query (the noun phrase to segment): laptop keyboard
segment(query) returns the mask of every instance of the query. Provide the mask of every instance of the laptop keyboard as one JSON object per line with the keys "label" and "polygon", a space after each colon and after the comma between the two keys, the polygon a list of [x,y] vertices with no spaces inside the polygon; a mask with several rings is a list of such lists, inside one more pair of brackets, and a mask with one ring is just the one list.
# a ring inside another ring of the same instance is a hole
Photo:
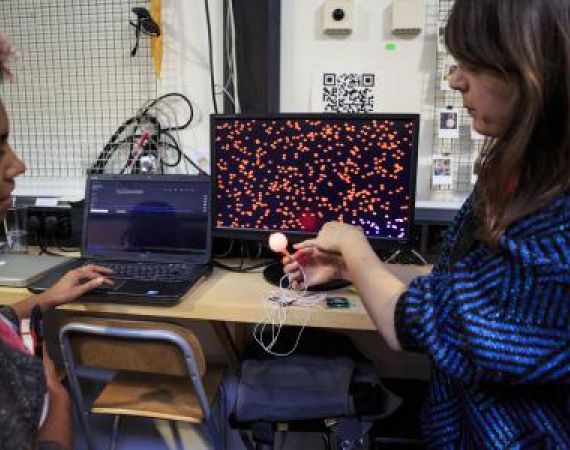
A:
{"label": "laptop keyboard", "polygon": [[111,278],[118,279],[130,279],[150,281],[165,281],[169,282],[184,281],[188,280],[193,274],[195,266],[191,264],[181,263],[161,263],[151,262],[125,263],[105,261],[98,261],[93,263],[112,269]]}

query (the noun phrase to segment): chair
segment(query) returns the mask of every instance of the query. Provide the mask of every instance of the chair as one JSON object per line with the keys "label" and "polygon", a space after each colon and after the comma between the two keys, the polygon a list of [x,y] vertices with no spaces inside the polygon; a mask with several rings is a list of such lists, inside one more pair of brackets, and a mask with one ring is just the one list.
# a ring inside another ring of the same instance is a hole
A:
{"label": "chair", "polygon": [[[96,449],[89,425],[89,413],[110,414],[115,416],[110,448],[115,448],[122,416],[138,416],[205,425],[213,446],[217,450],[223,449],[223,419],[218,426],[210,408],[218,391],[223,395],[220,388],[224,372],[223,368],[211,366],[206,372],[206,363],[201,345],[194,333],[187,329],[173,324],[96,318],[77,318],[70,321],[61,328],[60,333],[62,352],[70,386],[72,399],[77,410],[90,449]],[[115,376],[106,385],[87,411],[76,371],[79,365],[116,370]],[[222,418],[224,402],[222,398]]]}
{"label": "chair", "polygon": [[[276,438],[283,432],[305,432],[320,433],[324,450],[356,448],[365,448],[369,443],[369,431],[373,424],[373,418],[391,414],[399,404],[399,399],[383,388],[378,379],[378,374],[373,364],[362,355],[346,335],[312,328],[305,330],[294,355],[283,358],[270,357],[255,341],[247,344],[238,379],[227,378],[226,383],[230,426],[238,431],[247,450],[278,449],[283,442]],[[289,327],[282,329],[273,352],[284,353],[294,345],[299,335],[299,328]]]}

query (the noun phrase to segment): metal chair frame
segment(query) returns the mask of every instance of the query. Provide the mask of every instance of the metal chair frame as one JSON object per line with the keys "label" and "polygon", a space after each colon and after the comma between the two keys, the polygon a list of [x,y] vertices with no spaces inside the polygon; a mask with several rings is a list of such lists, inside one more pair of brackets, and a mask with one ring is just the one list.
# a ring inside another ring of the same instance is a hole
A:
{"label": "metal chair frame", "polygon": [[[186,340],[176,333],[170,330],[150,329],[136,329],[111,326],[111,327],[82,323],[79,321],[69,323],[62,327],[60,334],[61,347],[72,396],[73,402],[77,410],[82,427],[90,450],[97,449],[89,425],[89,410],[85,408],[83,397],[77,374],[77,369],[74,359],[70,335],[74,333],[126,339],[169,342],[179,348],[184,358],[187,370],[196,393],[204,416],[203,422],[206,426],[210,438],[215,450],[223,450],[225,440],[223,435],[215,422],[192,349]],[[115,415],[111,445],[113,449],[117,440],[121,415]],[[224,409],[223,388],[220,384],[221,406],[222,410],[220,426],[224,428]]]}

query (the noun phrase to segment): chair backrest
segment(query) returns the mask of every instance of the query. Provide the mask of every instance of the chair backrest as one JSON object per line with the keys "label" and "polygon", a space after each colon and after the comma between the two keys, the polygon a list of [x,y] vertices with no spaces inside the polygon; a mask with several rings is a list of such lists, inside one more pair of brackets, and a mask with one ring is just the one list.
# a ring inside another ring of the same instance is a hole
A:
{"label": "chair backrest", "polygon": [[[216,450],[222,450],[221,435],[213,418],[208,395],[218,389],[219,383],[212,382],[212,374],[217,374],[215,369],[206,375],[206,365],[203,350],[196,336],[189,330],[180,326],[168,323],[84,317],[73,317],[61,327],[59,335],[73,401],[79,415],[79,419],[84,429],[89,448],[95,449],[94,439],[90,431],[86,410],[76,369],[78,365],[112,369],[119,371],[130,371],[155,375],[171,375],[177,378],[175,385],[191,383],[201,414],[200,421],[205,423]],[[142,395],[143,398],[136,398],[135,405],[139,400],[152,404],[152,408],[156,408],[152,400]],[[181,414],[187,416],[189,410],[193,411],[196,405],[191,405]],[[114,415],[120,409],[113,403]],[[189,393],[185,388],[176,392]],[[129,374],[119,373],[116,378]],[[132,403],[132,398],[126,400]]]}
{"label": "chair backrest", "polygon": [[200,377],[204,375],[206,368],[205,357],[199,341],[193,332],[180,326],[167,323],[84,317],[71,319],[62,326],[60,334],[68,337],[76,364],[94,367],[178,376],[188,376],[189,367],[195,366]]}

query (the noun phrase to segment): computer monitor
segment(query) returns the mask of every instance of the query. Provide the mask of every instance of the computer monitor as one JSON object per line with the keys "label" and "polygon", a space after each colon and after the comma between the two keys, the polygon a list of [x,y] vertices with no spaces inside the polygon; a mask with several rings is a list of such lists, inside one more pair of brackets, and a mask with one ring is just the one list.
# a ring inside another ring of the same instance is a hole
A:
{"label": "computer monitor", "polygon": [[302,114],[277,114],[269,116],[227,115],[212,115],[211,122],[214,232],[216,236],[265,240],[273,232],[282,231],[294,242],[316,235],[324,222],[337,220],[361,226],[373,246],[380,248],[400,248],[409,246],[411,225],[413,221],[419,126],[419,114],[379,114],[351,115],[306,113]]}

